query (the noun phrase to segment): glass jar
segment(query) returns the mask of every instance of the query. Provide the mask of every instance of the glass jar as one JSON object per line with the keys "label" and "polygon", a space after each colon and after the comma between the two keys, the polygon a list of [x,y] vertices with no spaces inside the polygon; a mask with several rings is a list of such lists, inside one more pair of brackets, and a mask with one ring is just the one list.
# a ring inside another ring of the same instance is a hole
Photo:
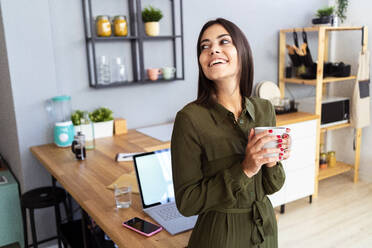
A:
{"label": "glass jar", "polygon": [[109,19],[109,17],[105,15],[99,15],[101,16],[97,16],[96,21],[97,36],[106,37],[111,36],[112,33],[111,26]]}
{"label": "glass jar", "polygon": [[127,36],[128,34],[128,25],[126,16],[115,16],[113,22],[114,32],[115,36]]}
{"label": "glass jar", "polygon": [[323,169],[327,168],[327,153],[321,153],[319,159],[319,165],[321,169]]}
{"label": "glass jar", "polygon": [[334,167],[336,166],[336,162],[335,151],[329,151],[327,154],[327,158],[328,164],[330,167]]}

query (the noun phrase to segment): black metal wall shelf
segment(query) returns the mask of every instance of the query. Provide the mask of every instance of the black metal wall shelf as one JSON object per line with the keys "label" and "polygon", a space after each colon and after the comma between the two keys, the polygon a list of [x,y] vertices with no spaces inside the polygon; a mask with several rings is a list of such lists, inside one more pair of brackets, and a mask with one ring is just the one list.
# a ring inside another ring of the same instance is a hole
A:
{"label": "black metal wall shelf", "polygon": [[[178,80],[184,80],[184,52],[183,29],[183,12],[182,8],[183,4],[183,0],[169,0],[171,7],[171,22],[172,28],[171,35],[151,36],[145,36],[144,25],[142,18],[142,13],[141,0],[128,0],[128,11],[129,15],[128,22],[130,35],[122,37],[116,36],[102,37],[96,36],[95,21],[92,9],[92,0],[82,0],[84,23],[86,42],[86,48],[88,65],[89,81],[90,87],[99,89],[103,88],[107,88],[158,83],[172,82]],[[130,44],[132,68],[132,76],[133,80],[125,82],[115,82],[108,84],[98,84],[97,78],[96,51],[96,43],[109,43],[111,42],[129,42]],[[154,41],[162,41],[168,40],[172,42],[173,60],[173,65],[176,69],[175,78],[168,80],[161,78],[155,81],[149,80],[146,76],[144,61],[144,43]],[[179,3],[179,30],[180,34],[176,34],[176,28],[175,24],[176,18],[176,9],[175,1]],[[176,41],[180,41],[178,45]]]}

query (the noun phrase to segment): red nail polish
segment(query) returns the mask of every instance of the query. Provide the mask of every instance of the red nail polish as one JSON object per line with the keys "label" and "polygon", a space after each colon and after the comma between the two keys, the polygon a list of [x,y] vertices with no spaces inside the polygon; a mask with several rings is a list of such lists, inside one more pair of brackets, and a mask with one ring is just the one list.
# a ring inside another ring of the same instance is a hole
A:
{"label": "red nail polish", "polygon": [[279,135],[277,135],[277,138],[281,138],[281,136]]}
{"label": "red nail polish", "polygon": [[280,161],[282,158],[283,157],[279,157]]}
{"label": "red nail polish", "polygon": [[[282,151],[284,151],[284,149],[282,148],[279,149]],[[279,146],[281,146],[280,144]]]}
{"label": "red nail polish", "polygon": [[292,130],[290,128],[286,128],[286,132],[290,132]]}
{"label": "red nail polish", "polygon": [[268,130],[270,134],[271,132],[272,134],[273,130]]}
{"label": "red nail polish", "polygon": [[283,153],[280,153],[280,156],[283,156]]}
{"label": "red nail polish", "polygon": [[282,142],[282,139],[278,139],[278,142]]}
{"label": "red nail polish", "polygon": [[282,144],[279,144],[278,146],[279,148],[282,147]]}
{"label": "red nail polish", "polygon": [[285,134],[284,133],[283,138],[287,138],[288,136],[289,135]]}

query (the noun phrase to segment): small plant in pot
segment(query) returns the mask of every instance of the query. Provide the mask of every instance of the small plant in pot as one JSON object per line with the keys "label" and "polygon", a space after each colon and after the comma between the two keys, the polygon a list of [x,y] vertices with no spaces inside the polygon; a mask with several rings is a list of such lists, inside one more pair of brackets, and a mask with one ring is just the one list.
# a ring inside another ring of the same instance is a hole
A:
{"label": "small plant in pot", "polygon": [[88,114],[90,115],[89,116],[89,117],[93,123],[94,128],[94,132],[95,138],[99,138],[112,136],[113,134],[113,113],[110,109],[103,107],[101,107]]}
{"label": "small plant in pot", "polygon": [[316,14],[317,18],[312,19],[312,23],[315,24],[328,24],[332,23],[333,15],[334,11],[334,7],[325,7],[327,8],[318,9]]}
{"label": "small plant in pot", "polygon": [[151,6],[147,6],[142,12],[142,19],[145,24],[145,31],[146,35],[151,36],[158,36],[159,34],[159,22],[163,16],[162,11]]}

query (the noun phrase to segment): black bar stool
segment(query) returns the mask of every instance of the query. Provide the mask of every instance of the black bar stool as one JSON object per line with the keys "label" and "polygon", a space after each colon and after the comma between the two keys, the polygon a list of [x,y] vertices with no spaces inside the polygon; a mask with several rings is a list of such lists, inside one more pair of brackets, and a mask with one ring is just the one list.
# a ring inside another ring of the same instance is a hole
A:
{"label": "black bar stool", "polygon": [[[22,215],[23,215],[24,223],[25,248],[30,247],[28,246],[27,229],[27,219],[26,210],[29,209],[30,216],[30,220],[32,235],[32,246],[36,248],[38,247],[38,244],[44,243],[50,241],[54,239],[58,239],[58,247],[61,248],[62,237],[61,234],[61,217],[59,205],[61,203],[63,203],[65,208],[66,214],[67,215],[69,214],[66,199],[66,194],[65,190],[59,187],[53,187],[42,187],[31,190],[23,194],[21,197]],[[57,232],[57,236],[46,239],[45,240],[37,241],[36,228],[35,229],[34,209],[40,209],[54,206],[55,211]]]}

